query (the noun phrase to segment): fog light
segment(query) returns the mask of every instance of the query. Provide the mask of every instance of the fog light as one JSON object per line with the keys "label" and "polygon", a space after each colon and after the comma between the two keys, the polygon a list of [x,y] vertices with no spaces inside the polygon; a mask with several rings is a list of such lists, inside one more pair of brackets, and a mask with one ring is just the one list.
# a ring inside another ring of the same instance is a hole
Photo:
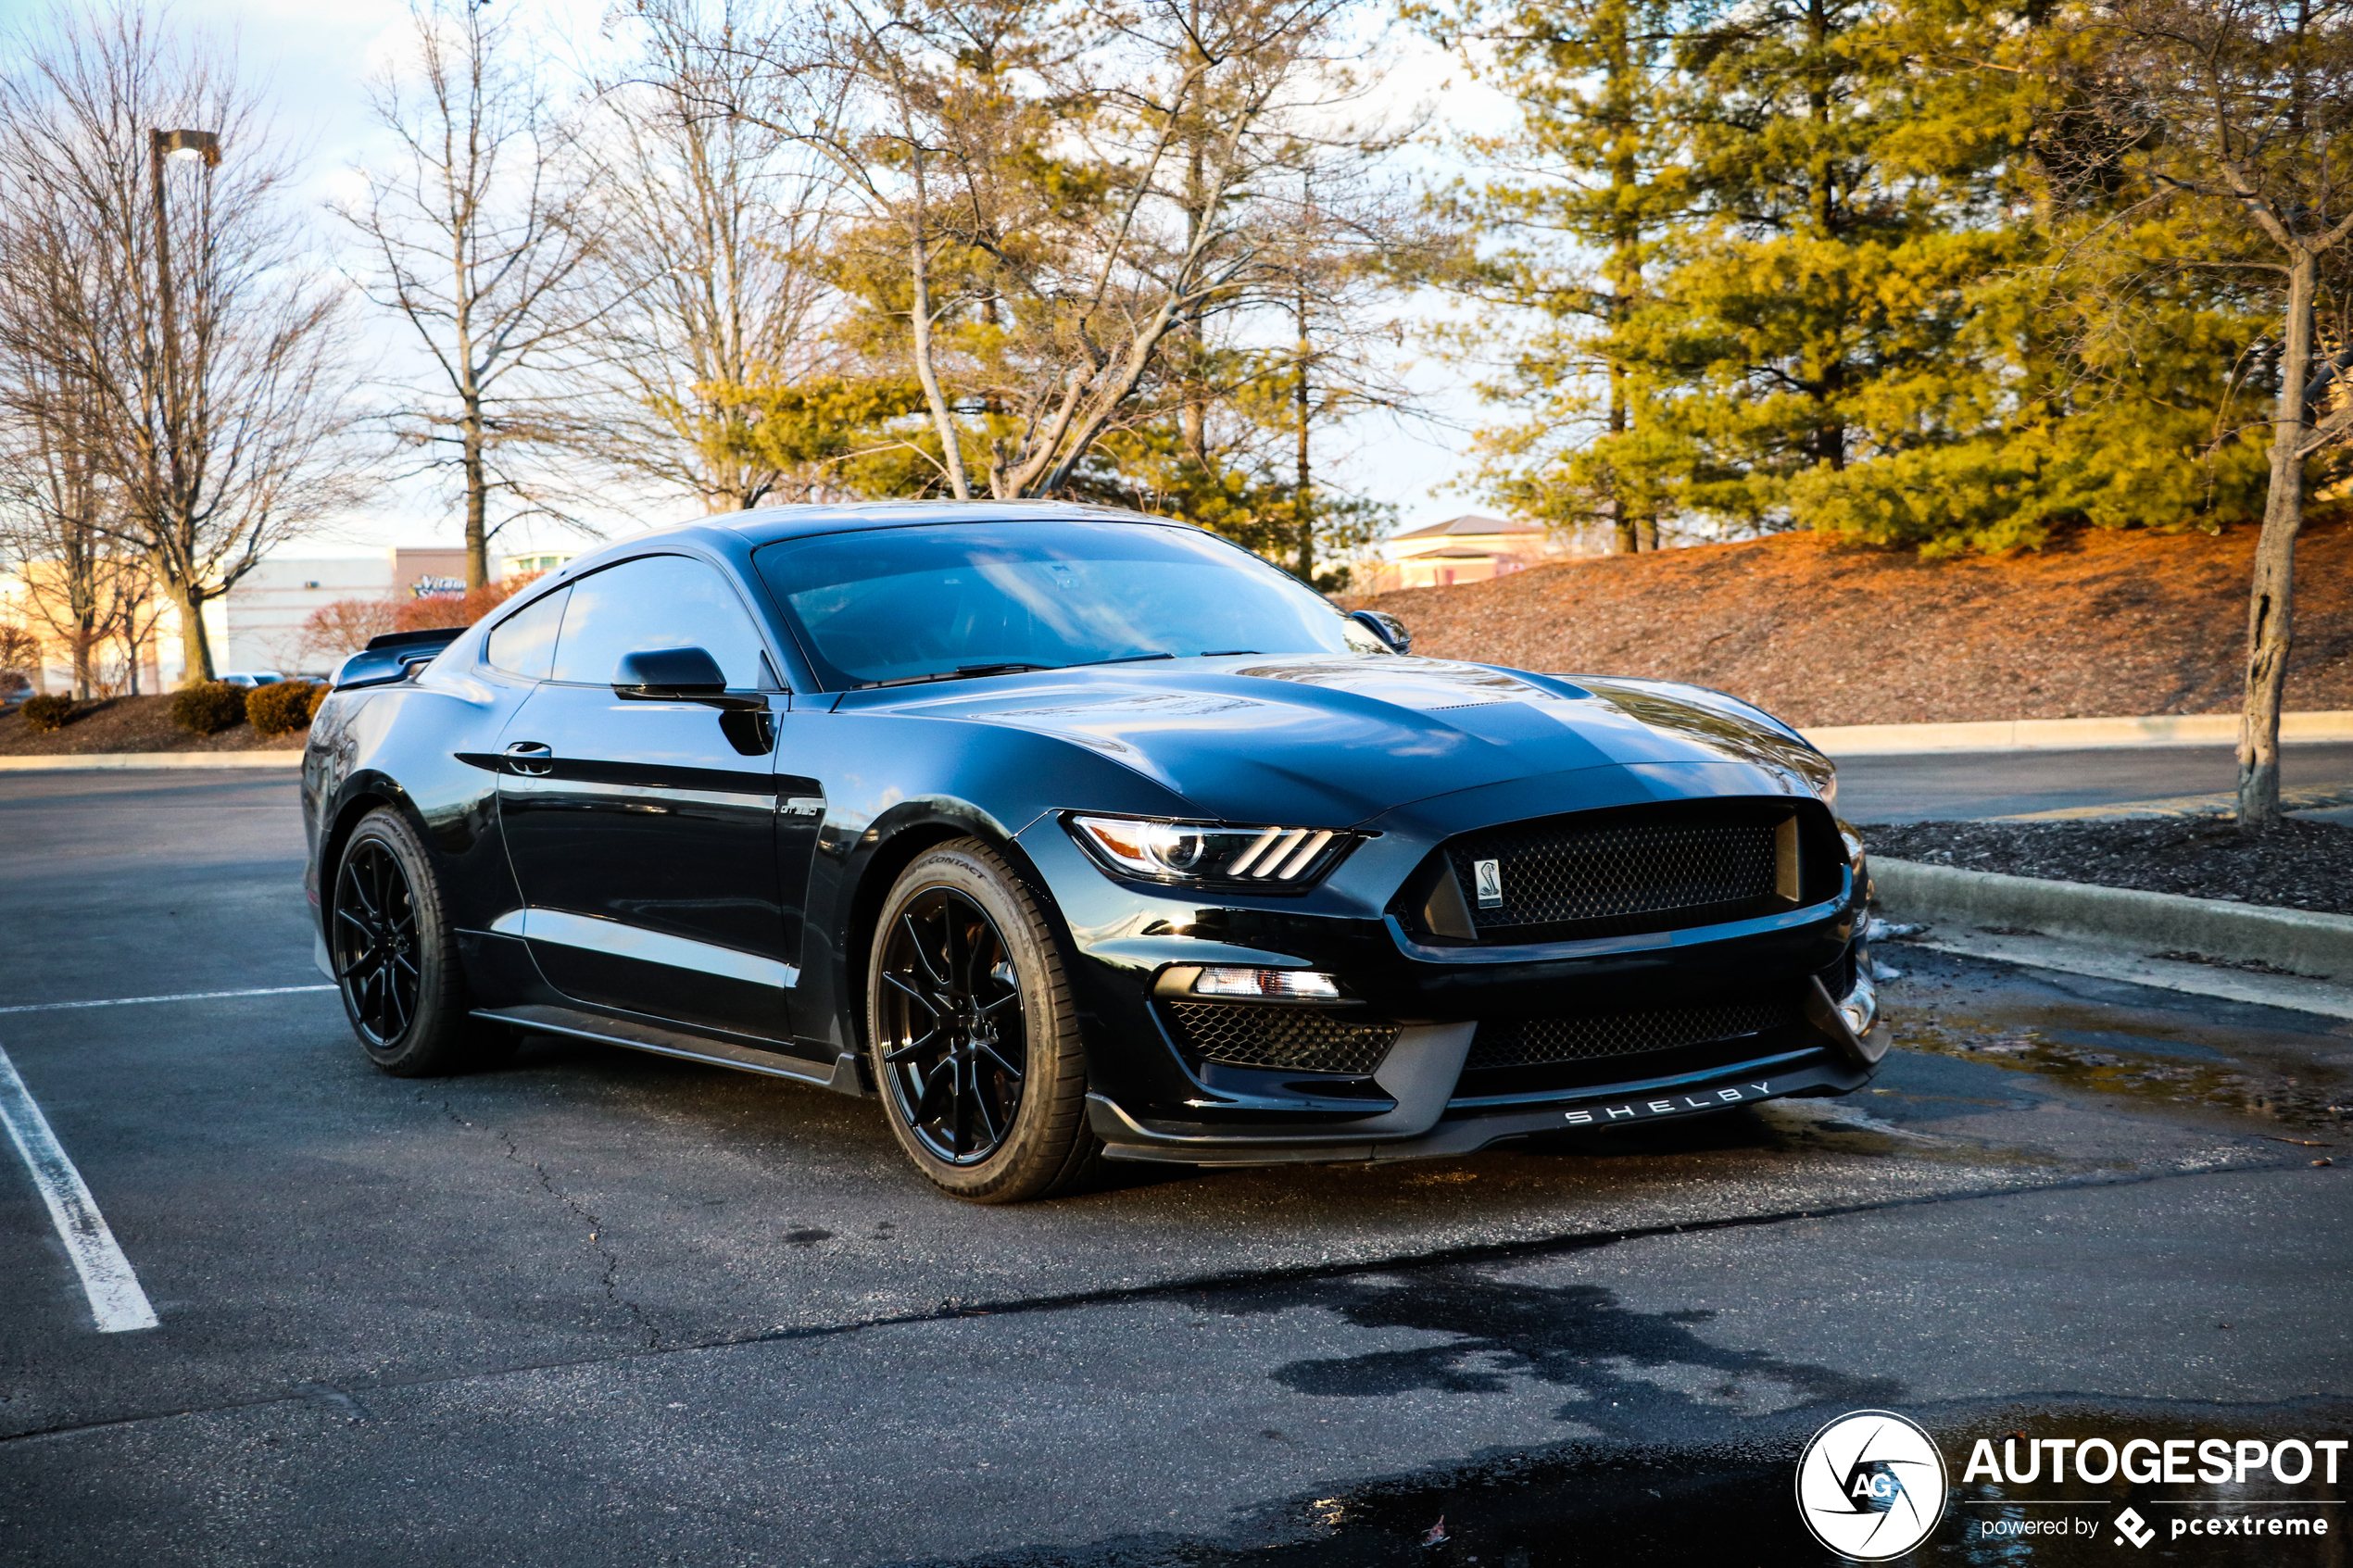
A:
{"label": "fog light", "polygon": [[1277,1000],[1339,1000],[1341,994],[1336,979],[1327,974],[1304,971],[1231,967],[1210,967],[1202,969],[1190,987],[1194,995],[1252,999]]}

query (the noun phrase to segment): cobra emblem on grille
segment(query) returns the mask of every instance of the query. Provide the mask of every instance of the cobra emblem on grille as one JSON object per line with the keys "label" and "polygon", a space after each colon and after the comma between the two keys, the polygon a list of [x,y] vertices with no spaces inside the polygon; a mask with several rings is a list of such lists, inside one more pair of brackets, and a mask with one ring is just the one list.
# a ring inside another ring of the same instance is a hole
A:
{"label": "cobra emblem on grille", "polygon": [[1504,901],[1503,881],[1498,859],[1490,859],[1476,860],[1474,866],[1478,904],[1481,908],[1500,907]]}

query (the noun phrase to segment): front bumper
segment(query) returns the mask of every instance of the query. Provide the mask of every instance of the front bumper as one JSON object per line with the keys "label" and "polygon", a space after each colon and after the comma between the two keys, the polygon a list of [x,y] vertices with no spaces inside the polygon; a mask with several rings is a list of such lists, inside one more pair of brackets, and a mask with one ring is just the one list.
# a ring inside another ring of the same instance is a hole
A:
{"label": "front bumper", "polygon": [[[1705,927],[1545,946],[1439,948],[1418,939],[1372,897],[1349,906],[1344,886],[1298,900],[1202,903],[1108,881],[1088,862],[1069,865],[1054,838],[1027,839],[1069,922],[1074,988],[1088,1039],[1090,1125],[1111,1158],[1206,1165],[1365,1161],[1454,1156],[1527,1135],[1705,1114],[1771,1098],[1847,1094],[1869,1081],[1888,1043],[1874,1010],[1861,944],[1862,879],[1849,874],[1824,901],[1772,916]],[[1378,1066],[1357,1077],[1289,1068],[1243,1071],[1189,1047],[1155,989],[1190,964],[1299,967],[1334,974],[1359,1005],[1348,1017],[1390,1022],[1400,1032]],[[1578,1064],[1579,1071],[1500,1082],[1470,1055],[1481,1021],[1740,1001],[1771,994],[1791,1002],[1779,1026],[1689,1048],[1636,1051]]]}

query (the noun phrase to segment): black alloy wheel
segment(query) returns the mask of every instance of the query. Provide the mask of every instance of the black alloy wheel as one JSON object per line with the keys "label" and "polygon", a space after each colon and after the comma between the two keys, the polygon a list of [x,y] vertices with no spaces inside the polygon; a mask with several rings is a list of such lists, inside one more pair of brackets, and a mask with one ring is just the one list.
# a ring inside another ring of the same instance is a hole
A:
{"label": "black alloy wheel", "polygon": [[954,1196],[979,1202],[1012,1202],[1073,1189],[1089,1174],[1101,1146],[1087,1126],[1085,1055],[1058,944],[1038,900],[1004,858],[978,840],[946,843],[920,855],[901,874],[884,903],[872,944],[867,992],[871,1063],[893,1135],[927,1179]]}
{"label": "black alloy wheel", "polygon": [[335,974],[346,992],[354,1026],[372,1050],[394,1048],[418,1018],[422,984],[415,897],[406,872],[382,839],[363,839],[344,859],[334,903],[335,939],[332,949]]}
{"label": "black alloy wheel", "polygon": [[469,1016],[473,1002],[458,959],[454,932],[426,847],[410,822],[390,808],[378,808],[362,818],[344,845],[325,909],[329,960],[352,1027],[375,1065],[396,1076],[434,1075],[486,1064],[511,1051],[518,1039],[510,1029]]}
{"label": "black alloy wheel", "polygon": [[885,946],[882,1054],[896,1108],[911,1132],[937,1160],[958,1166],[978,1165],[1003,1146],[1019,1110],[1027,1071],[1020,989],[1004,938],[984,909],[959,890],[934,886],[901,909]]}

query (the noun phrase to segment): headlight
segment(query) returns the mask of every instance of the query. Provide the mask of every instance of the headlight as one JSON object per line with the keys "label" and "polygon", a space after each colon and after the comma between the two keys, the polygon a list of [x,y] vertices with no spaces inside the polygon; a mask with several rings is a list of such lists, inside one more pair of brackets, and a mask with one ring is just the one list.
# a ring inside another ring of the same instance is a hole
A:
{"label": "headlight", "polygon": [[1313,884],[1354,846],[1355,835],[1327,830],[1275,826],[1231,827],[1218,824],[1073,815],[1066,824],[1079,843],[1112,869],[1132,876],[1181,884],[1222,884],[1298,891]]}

